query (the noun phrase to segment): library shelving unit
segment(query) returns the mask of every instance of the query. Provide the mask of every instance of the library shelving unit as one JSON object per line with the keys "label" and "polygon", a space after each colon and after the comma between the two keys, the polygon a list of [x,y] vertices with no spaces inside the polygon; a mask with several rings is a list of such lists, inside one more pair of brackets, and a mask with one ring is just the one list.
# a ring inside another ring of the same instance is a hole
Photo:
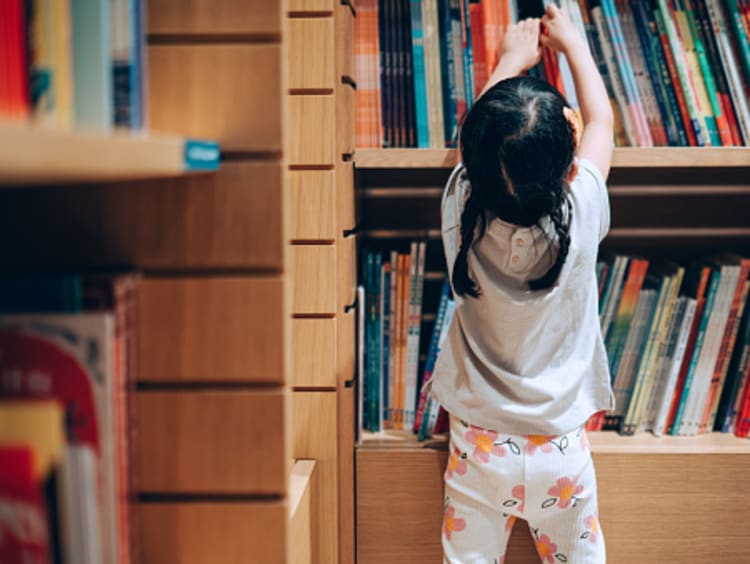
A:
{"label": "library shelving unit", "polygon": [[[294,562],[313,562],[310,546],[312,484],[319,469],[317,463],[292,462],[290,400],[291,260],[286,249],[289,236],[287,85],[287,3],[267,0],[147,0],[149,131],[178,133],[181,138],[92,139],[83,132],[65,135],[0,130],[0,197],[0,265],[3,270],[42,269],[132,268],[143,273],[138,287],[136,389],[135,521],[139,535],[134,561],[140,564],[285,563],[294,556]],[[218,172],[186,174],[186,139],[214,139],[222,149],[222,163]]]}
{"label": "library shelving unit", "polygon": [[[665,562],[745,562],[748,556],[736,541],[748,538],[744,522],[750,488],[743,477],[750,462],[750,441],[719,433],[692,437],[656,438],[646,433],[626,438],[610,432],[591,433],[592,450],[599,480],[600,515],[608,549],[609,563],[661,564]],[[657,256],[690,256],[722,249],[750,253],[750,148],[617,148],[608,183],[612,209],[612,228],[602,247]],[[443,511],[442,477],[447,461],[447,439],[443,435],[420,444],[410,432],[387,431],[377,434],[364,434],[355,448],[358,564],[388,563],[431,564],[441,559],[440,530]],[[412,239],[427,239],[427,254],[421,351],[423,360],[445,271],[440,238],[439,204],[445,181],[457,158],[453,149],[359,149],[355,151],[355,184],[362,214],[362,244],[372,248],[395,248]],[[526,525],[516,523],[505,562],[516,564],[539,562]]]}

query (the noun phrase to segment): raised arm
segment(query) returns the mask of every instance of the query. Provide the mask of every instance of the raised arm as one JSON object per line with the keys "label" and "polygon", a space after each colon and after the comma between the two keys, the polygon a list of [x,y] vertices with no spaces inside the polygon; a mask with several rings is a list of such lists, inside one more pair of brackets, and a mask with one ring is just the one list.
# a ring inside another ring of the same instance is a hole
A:
{"label": "raised arm", "polygon": [[577,155],[592,162],[606,179],[611,165],[613,149],[613,117],[611,107],[604,84],[584,38],[570,20],[565,12],[551,3],[541,21],[547,31],[540,38],[541,44],[563,53],[567,57],[572,73],[584,124],[584,128]]}

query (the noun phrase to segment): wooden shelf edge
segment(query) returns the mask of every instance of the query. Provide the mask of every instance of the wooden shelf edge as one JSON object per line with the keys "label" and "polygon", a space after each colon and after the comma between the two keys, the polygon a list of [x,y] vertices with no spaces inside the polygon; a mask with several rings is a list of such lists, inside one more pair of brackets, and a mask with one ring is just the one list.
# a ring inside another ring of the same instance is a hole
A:
{"label": "wooden shelf edge", "polygon": [[[589,432],[592,451],[596,454],[743,454],[750,455],[750,440],[736,437],[728,433],[713,433],[688,437],[674,437],[670,436],[656,437],[649,433],[642,433],[632,436],[622,436],[613,432]],[[355,447],[361,451],[396,451],[447,450],[448,435],[439,435],[422,443],[418,442],[414,434],[408,431],[386,431],[379,433],[363,433],[361,442]]]}
{"label": "wooden shelf edge", "polygon": [[210,141],[201,141],[175,136],[120,133],[104,134],[86,131],[65,131],[39,128],[23,124],[0,121],[0,186],[19,186],[121,181],[176,176],[194,172],[209,172],[219,169],[220,151],[217,143]]}
{"label": "wooden shelf edge", "polygon": [[316,461],[314,460],[301,459],[295,461],[290,474],[288,488],[288,507],[290,519],[294,518],[305,494],[310,488],[312,483],[312,476],[315,469]]}
{"label": "wooden shelf edge", "polygon": [[[713,148],[656,147],[652,148],[618,148],[614,150],[613,168],[693,168],[716,167],[750,167],[750,147],[719,147]],[[399,169],[422,168],[453,168],[456,162],[455,149],[356,149],[354,159],[356,167],[362,169]]]}

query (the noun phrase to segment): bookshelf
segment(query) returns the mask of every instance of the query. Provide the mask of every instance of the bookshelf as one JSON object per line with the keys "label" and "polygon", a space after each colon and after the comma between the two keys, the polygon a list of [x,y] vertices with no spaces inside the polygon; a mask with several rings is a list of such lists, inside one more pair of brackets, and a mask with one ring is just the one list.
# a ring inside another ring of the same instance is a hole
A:
{"label": "bookshelf", "polygon": [[178,136],[133,134],[119,134],[105,135],[75,131],[68,132],[42,129],[0,121],[0,186],[68,184],[82,182],[106,182],[145,179],[176,176],[199,171],[215,171],[219,169],[220,153],[218,144],[187,139]]}
{"label": "bookshelf", "polygon": [[[599,481],[600,511],[610,562],[639,562],[656,564],[670,560],[743,562],[744,556],[726,545],[735,534],[745,539],[746,533],[731,522],[728,529],[716,528],[717,519],[727,523],[725,510],[741,521],[748,492],[743,483],[744,469],[750,461],[750,442],[719,433],[690,437],[654,437],[648,433],[625,438],[609,431],[589,434]],[[741,211],[750,207],[750,148],[715,149],[617,149],[609,183],[613,226],[602,248],[660,256],[688,256],[725,249],[747,254],[750,250],[750,224]],[[368,564],[382,561],[427,564],[441,559],[442,477],[448,457],[446,435],[419,444],[410,432],[387,431],[376,434],[364,433],[356,447],[357,564]],[[445,181],[455,162],[455,151],[424,149],[357,149],[354,154],[356,195],[361,206],[362,245],[372,248],[395,248],[415,238],[428,240],[422,333],[430,334],[445,269],[440,238],[440,199]],[[524,523],[518,522],[511,538],[506,562],[521,563],[539,561]],[[702,501],[724,496],[722,508],[708,502],[705,516],[695,517],[683,495],[687,490]],[[642,526],[642,520],[661,523],[657,532]],[[427,342],[423,336],[420,351],[423,364]],[[734,489],[739,495],[723,495],[724,488]],[[380,477],[389,475],[387,487]]]}

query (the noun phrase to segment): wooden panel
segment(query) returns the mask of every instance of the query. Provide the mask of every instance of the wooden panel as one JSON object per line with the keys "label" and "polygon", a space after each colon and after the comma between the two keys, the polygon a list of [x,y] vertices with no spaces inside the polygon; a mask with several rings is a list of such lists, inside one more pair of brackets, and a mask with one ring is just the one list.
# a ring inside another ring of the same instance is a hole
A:
{"label": "wooden panel", "polygon": [[312,522],[311,515],[312,511],[313,483],[316,462],[312,460],[299,460],[294,464],[290,478],[289,499],[289,537],[290,557],[289,562],[296,564],[313,564],[312,558],[313,550],[317,548],[317,539],[312,538]]}
{"label": "wooden panel", "polygon": [[220,172],[178,179],[105,185],[73,186],[41,191],[34,189],[0,191],[0,255],[5,264],[26,265],[131,265],[145,269],[224,268],[259,268],[280,270],[283,266],[285,240],[282,228],[283,170],[279,162],[225,163]]}
{"label": "wooden panel", "polygon": [[348,77],[356,82],[356,77],[354,59],[354,50],[352,47],[354,44],[354,15],[351,7],[344,3],[337,3],[335,9],[334,13],[336,33],[336,71],[337,77]]}
{"label": "wooden panel", "polygon": [[[336,82],[334,56],[334,27],[333,18],[294,18],[288,20],[289,70],[289,89],[333,89]],[[348,50],[354,49],[350,43]]]}
{"label": "wooden panel", "polygon": [[352,230],[356,225],[355,199],[354,184],[354,168],[353,164],[350,160],[349,162],[341,162],[337,165],[336,172],[336,197],[337,223],[340,234],[347,230]]}
{"label": "wooden panel", "polygon": [[310,12],[329,12],[333,10],[334,0],[288,0],[288,8],[289,12],[297,13]]}
{"label": "wooden panel", "polygon": [[337,327],[337,369],[338,375],[337,382],[339,391],[343,389],[346,383],[353,381],[355,374],[356,352],[356,308],[352,308],[348,313],[341,313],[336,317]]}
{"label": "wooden panel", "polygon": [[304,245],[292,247],[292,252],[294,268],[293,273],[293,314],[335,314],[337,309],[336,276],[336,245]]}
{"label": "wooden panel", "polygon": [[336,387],[337,346],[337,320],[333,318],[324,319],[292,319],[292,370],[294,386],[307,387]]}
{"label": "wooden panel", "polygon": [[354,304],[356,297],[356,288],[357,282],[356,271],[357,267],[356,262],[356,243],[357,239],[355,235],[351,235],[340,239],[336,246],[338,259],[337,267],[339,312],[343,311],[345,307]]}
{"label": "wooden panel", "polygon": [[[608,561],[613,563],[636,562],[640,564],[724,562],[739,564],[746,561],[746,554],[737,539],[746,537],[744,519],[750,487],[742,478],[750,460],[749,454],[674,454],[594,453],[599,485],[600,516],[607,545]],[[357,450],[357,544],[359,564],[381,562],[419,564],[431,564],[441,559],[440,532],[443,502],[442,474],[447,460],[447,452],[442,450],[422,449],[418,450]],[[538,561],[526,529],[519,536],[517,527],[510,542],[507,562],[530,563]],[[382,485],[382,476],[390,476],[387,488]],[[716,515],[721,515],[721,526],[716,525]]]}
{"label": "wooden panel", "polygon": [[336,210],[337,186],[338,179],[332,170],[295,170],[289,172],[291,192],[291,239],[326,240],[334,241],[336,237]]}
{"label": "wooden panel", "polygon": [[338,494],[337,427],[337,392],[293,392],[292,408],[293,426],[293,454],[295,458],[307,458],[316,460],[316,476],[313,482],[313,521],[319,528],[312,533],[319,541],[318,551],[312,562],[321,563],[338,563]]}
{"label": "wooden panel", "polygon": [[220,2],[213,0],[150,0],[146,3],[148,10],[148,32],[153,34],[257,34],[268,36],[281,33],[281,2],[262,0],[224,0]]}
{"label": "wooden panel", "polygon": [[258,562],[278,564],[286,563],[287,508],[285,502],[237,502],[227,503],[205,502],[189,502],[185,503],[142,503],[137,506],[138,521],[143,553],[143,564],[204,564],[211,562],[226,564],[252,564]]}
{"label": "wooden panel", "polygon": [[342,564],[355,562],[355,502],[354,453],[355,403],[354,386],[339,388],[337,395],[338,403],[338,451],[339,541],[339,560]]}
{"label": "wooden panel", "polygon": [[336,115],[337,124],[336,127],[336,146],[338,155],[350,155],[354,153],[355,145],[354,101],[355,96],[353,87],[350,84],[342,83],[337,86]]}
{"label": "wooden panel", "polygon": [[277,45],[257,44],[205,44],[201,45],[153,45],[149,47],[148,78],[150,128],[155,131],[178,132],[194,137],[218,140],[223,151],[280,151],[282,147],[281,47]]}
{"label": "wooden panel", "polygon": [[138,438],[139,484],[141,491],[159,493],[266,494],[285,494],[287,486],[286,482],[288,458],[284,427],[286,418],[284,394],[276,391],[255,391],[142,391],[138,393],[138,409],[139,431]]}
{"label": "wooden panel", "polygon": [[285,380],[284,329],[284,283],[281,277],[202,277],[198,278],[147,278],[141,281],[138,308],[138,377],[140,381],[215,382],[259,382],[283,384]]}
{"label": "wooden panel", "polygon": [[288,137],[290,141],[290,150],[289,165],[333,165],[335,161],[334,141],[335,137],[335,104],[334,95],[290,95],[289,100],[289,117],[290,131]]}

